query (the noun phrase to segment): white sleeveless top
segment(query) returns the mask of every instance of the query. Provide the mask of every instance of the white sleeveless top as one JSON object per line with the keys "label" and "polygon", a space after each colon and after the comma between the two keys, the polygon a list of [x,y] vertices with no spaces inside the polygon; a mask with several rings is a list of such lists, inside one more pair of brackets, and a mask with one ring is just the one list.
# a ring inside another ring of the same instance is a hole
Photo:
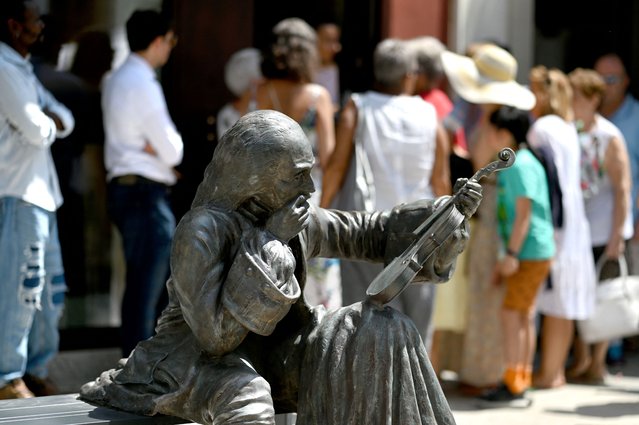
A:
{"label": "white sleeveless top", "polygon": [[[615,137],[624,142],[623,137],[619,129],[601,115],[597,114],[592,128],[587,132],[583,132],[579,134],[582,156],[582,188],[584,192],[586,215],[590,224],[591,241],[593,246],[605,246],[610,239],[613,222],[614,196],[614,191],[604,164],[605,154],[611,138]],[[630,239],[633,234],[632,211],[630,203],[628,201],[628,209],[622,232],[624,240]],[[621,145],[625,150],[625,142]]]}
{"label": "white sleeveless top", "polygon": [[374,210],[388,210],[401,203],[434,197],[430,181],[435,159],[437,119],[434,107],[418,96],[390,95],[370,91],[363,94],[351,95],[358,109],[358,123],[356,133],[356,143],[361,143],[370,164],[375,190]]}

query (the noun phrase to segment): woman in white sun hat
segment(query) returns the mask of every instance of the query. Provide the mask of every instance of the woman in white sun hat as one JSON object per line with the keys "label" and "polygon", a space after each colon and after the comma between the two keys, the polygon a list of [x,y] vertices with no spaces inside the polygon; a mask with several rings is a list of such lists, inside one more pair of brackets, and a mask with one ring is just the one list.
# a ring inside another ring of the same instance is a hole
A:
{"label": "woman in white sun hat", "polygon": [[[484,183],[484,197],[474,221],[468,250],[469,264],[468,298],[473,301],[468,304],[468,317],[459,377],[470,394],[477,394],[480,390],[498,384],[502,377],[502,334],[499,326],[494,325],[500,321],[503,288],[493,285],[493,274],[498,255],[499,237],[497,230],[495,181],[493,177]],[[535,103],[535,97],[531,91],[516,82],[517,60],[507,51],[493,44],[475,44],[467,57],[450,52],[443,52],[441,58],[448,81],[458,96],[473,106],[480,106],[481,115],[473,130],[466,135],[469,150],[474,167],[478,169],[492,160],[492,151],[487,144],[487,132],[490,128],[488,117],[502,105],[512,106],[523,110],[531,110]]]}
{"label": "woman in white sun hat", "polygon": [[456,93],[469,102],[480,104],[495,104],[512,106],[519,109],[526,110],[532,109],[535,104],[535,96],[530,90],[515,81],[517,70],[517,61],[508,51],[493,44],[485,44],[478,47],[472,57],[465,56],[446,51],[442,52],[442,59],[449,81]]}

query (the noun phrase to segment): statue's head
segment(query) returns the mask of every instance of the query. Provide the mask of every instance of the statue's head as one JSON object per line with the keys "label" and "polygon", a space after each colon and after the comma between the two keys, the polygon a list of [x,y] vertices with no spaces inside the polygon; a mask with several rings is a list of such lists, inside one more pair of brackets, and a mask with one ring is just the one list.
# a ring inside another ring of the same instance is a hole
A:
{"label": "statue's head", "polygon": [[236,209],[250,201],[265,212],[272,213],[300,195],[308,196],[315,190],[310,175],[314,160],[311,145],[300,126],[294,120],[279,112],[268,110],[262,110],[249,113],[243,117],[223,135],[205,172],[204,181],[200,184],[192,207],[203,205],[210,202],[221,207]]}

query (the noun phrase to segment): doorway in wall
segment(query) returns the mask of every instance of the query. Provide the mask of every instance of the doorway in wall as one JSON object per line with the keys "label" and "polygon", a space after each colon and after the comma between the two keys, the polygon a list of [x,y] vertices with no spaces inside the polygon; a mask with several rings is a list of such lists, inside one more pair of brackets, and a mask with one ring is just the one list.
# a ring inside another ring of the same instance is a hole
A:
{"label": "doorway in wall", "polygon": [[608,0],[604,2],[597,0],[567,0],[563,1],[537,0],[535,5],[536,45],[535,58],[537,63],[557,67],[568,73],[576,67],[591,68],[600,55],[611,52],[617,52],[627,64],[629,75],[634,82],[631,86],[631,90],[635,96],[639,96],[639,56],[635,53],[639,52],[639,2],[623,0]]}

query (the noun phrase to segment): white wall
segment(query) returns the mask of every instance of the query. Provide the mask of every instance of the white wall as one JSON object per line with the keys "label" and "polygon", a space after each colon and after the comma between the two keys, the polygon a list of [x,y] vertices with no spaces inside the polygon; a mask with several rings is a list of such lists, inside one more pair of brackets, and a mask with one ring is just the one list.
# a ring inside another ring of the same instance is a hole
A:
{"label": "white wall", "polygon": [[49,5],[50,1],[48,0],[33,0],[36,5],[37,5],[39,10],[41,14],[45,14],[49,12]]}
{"label": "white wall", "polygon": [[491,40],[507,45],[518,61],[518,82],[526,83],[529,69],[533,66],[534,50],[534,0],[450,0],[448,46],[450,50],[460,53],[464,52],[467,46],[474,41]]}

